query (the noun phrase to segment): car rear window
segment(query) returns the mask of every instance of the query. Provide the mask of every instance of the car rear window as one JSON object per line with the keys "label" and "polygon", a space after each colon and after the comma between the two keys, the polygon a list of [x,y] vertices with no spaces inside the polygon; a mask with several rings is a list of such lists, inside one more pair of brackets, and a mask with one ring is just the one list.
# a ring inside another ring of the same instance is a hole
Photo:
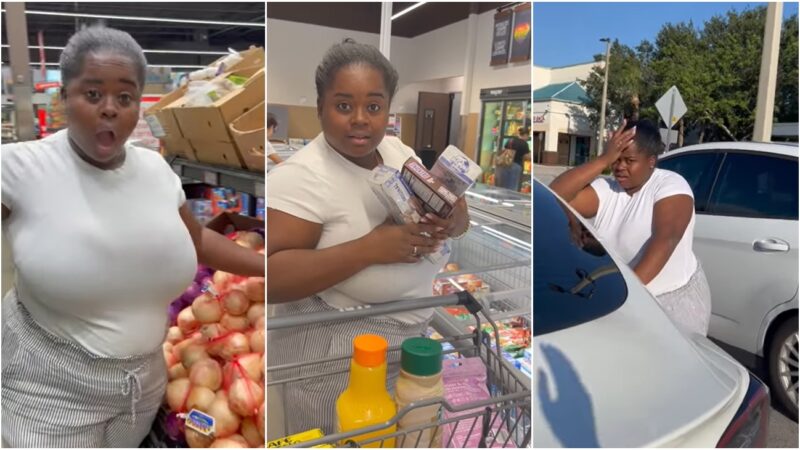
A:
{"label": "car rear window", "polygon": [[609,314],[619,308],[627,299],[627,286],[618,268],[599,241],[557,197],[536,181],[534,187],[534,238],[533,329],[534,335],[542,335],[575,326]]}

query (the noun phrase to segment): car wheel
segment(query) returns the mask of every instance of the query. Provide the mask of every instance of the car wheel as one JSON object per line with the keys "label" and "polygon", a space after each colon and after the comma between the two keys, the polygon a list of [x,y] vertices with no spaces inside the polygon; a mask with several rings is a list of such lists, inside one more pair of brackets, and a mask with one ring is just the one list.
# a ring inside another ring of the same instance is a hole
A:
{"label": "car wheel", "polygon": [[798,420],[798,318],[794,317],[781,324],[772,339],[769,350],[768,369],[772,391],[777,399],[786,409],[794,420]]}

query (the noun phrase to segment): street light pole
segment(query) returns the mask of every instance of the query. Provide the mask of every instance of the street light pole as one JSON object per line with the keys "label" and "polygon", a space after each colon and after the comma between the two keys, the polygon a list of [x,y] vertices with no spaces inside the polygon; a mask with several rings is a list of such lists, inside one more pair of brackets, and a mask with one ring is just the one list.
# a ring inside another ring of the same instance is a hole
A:
{"label": "street light pole", "polygon": [[764,35],[761,64],[757,97],[756,116],[752,140],[758,142],[770,142],[772,134],[775,95],[777,84],[777,77],[782,19],[782,3],[772,2],[767,5],[766,23],[764,29]]}
{"label": "street light pole", "polygon": [[599,40],[606,43],[606,50],[604,74],[604,81],[602,95],[600,118],[598,146],[598,156],[603,154],[604,147],[605,127],[606,111],[607,95],[608,79],[610,60],[610,38],[603,38]]}

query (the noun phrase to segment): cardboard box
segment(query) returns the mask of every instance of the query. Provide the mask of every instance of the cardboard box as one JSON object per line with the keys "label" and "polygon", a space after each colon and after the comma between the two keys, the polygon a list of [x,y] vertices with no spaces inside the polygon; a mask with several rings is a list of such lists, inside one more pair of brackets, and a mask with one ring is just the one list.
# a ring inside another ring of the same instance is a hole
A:
{"label": "cardboard box", "polygon": [[433,213],[443,218],[449,217],[458,199],[453,193],[448,190],[446,186],[430,174],[422,164],[412,157],[405,162],[401,173],[402,177],[406,182],[408,186],[422,202],[426,211]]}
{"label": "cardboard box", "polygon": [[244,164],[238,150],[232,142],[213,141],[189,139],[189,141],[194,151],[197,161],[212,164],[220,165],[239,169],[244,168]]}
{"label": "cardboard box", "polygon": [[242,87],[231,92],[208,106],[192,107],[185,105],[185,98],[170,104],[168,108],[172,110],[184,137],[191,140],[196,140],[226,142],[234,142],[227,126],[234,120],[257,105],[265,99],[264,81],[265,73],[263,67],[253,67],[226,73],[219,77],[225,77],[235,75],[247,77],[248,81]]}
{"label": "cardboard box", "polygon": [[163,151],[162,154],[167,155],[174,155],[182,157],[191,161],[197,161],[197,157],[193,148],[189,140],[182,138],[167,137],[160,140]]}
{"label": "cardboard box", "polygon": [[[255,47],[253,46],[246,50],[239,52],[243,59],[238,63],[225,69],[226,72],[236,71],[241,69],[255,66],[264,67],[265,65],[265,55],[263,47]],[[225,58],[223,55],[208,66],[215,66]]]}
{"label": "cardboard box", "polygon": [[182,87],[162,97],[159,101],[144,112],[144,118],[147,122],[153,135],[158,138],[170,137],[171,138],[180,138],[184,137],[171,108],[172,104],[180,100],[186,92],[186,88]]}
{"label": "cardboard box", "polygon": [[265,160],[265,141],[266,137],[265,122],[265,103],[261,102],[255,107],[242,115],[231,123],[229,127],[235,144],[238,149],[244,163],[245,167],[249,170],[263,173],[266,167]]}
{"label": "cardboard box", "polygon": [[255,228],[259,228],[263,229],[265,226],[265,222],[251,217],[241,215],[234,213],[224,212],[212,219],[205,227],[208,228],[221,234],[226,235],[236,231],[249,231]]}

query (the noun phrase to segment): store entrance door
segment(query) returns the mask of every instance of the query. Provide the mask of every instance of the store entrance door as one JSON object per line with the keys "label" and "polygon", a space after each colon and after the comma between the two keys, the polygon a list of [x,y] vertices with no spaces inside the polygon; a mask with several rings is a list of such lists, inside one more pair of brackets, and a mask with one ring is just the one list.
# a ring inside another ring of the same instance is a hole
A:
{"label": "store entrance door", "polygon": [[424,151],[434,151],[437,158],[440,153],[445,149],[448,144],[450,125],[450,117],[452,96],[448,93],[438,93],[420,92],[418,99],[417,121],[415,145],[415,150],[419,156]]}
{"label": "store entrance door", "polygon": [[545,132],[533,132],[533,162],[540,165],[543,161],[543,157],[545,137]]}
{"label": "store entrance door", "polygon": [[558,165],[563,166],[568,166],[570,162],[570,135],[562,133],[558,133],[558,144],[557,148],[558,160]]}

